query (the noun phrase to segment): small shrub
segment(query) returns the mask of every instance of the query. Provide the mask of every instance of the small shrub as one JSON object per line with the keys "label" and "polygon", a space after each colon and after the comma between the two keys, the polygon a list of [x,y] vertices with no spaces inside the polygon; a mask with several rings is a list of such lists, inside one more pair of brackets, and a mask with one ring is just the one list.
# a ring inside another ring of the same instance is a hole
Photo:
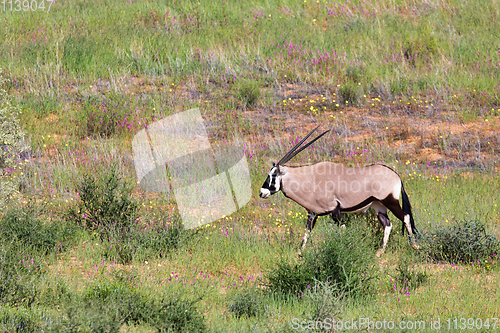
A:
{"label": "small shrub", "polygon": [[236,294],[231,297],[228,307],[228,312],[234,316],[239,319],[244,317],[248,318],[253,317],[260,315],[263,311],[262,304],[262,298],[260,294],[260,290],[254,289],[244,289],[243,291]]}
{"label": "small shrub", "polygon": [[24,250],[9,244],[1,244],[0,251],[0,305],[6,305],[30,307],[35,301],[38,294],[36,281],[42,273],[38,262],[30,255],[23,254]]}
{"label": "small shrub", "polygon": [[280,262],[277,267],[266,276],[269,281],[269,289],[274,292],[297,294],[315,286],[315,280],[334,285],[347,296],[356,296],[369,293],[372,286],[371,281],[375,276],[376,272],[374,242],[370,232],[366,232],[363,224],[355,224],[344,230],[339,227],[331,227],[324,235],[324,239],[304,251],[302,261],[296,264],[291,265],[285,262]]}
{"label": "small shrub", "polygon": [[72,236],[75,227],[60,221],[51,223],[45,222],[40,218],[43,216],[43,208],[31,202],[26,207],[8,209],[4,215],[0,219],[0,238],[24,246],[28,246],[35,251],[46,254],[52,251],[60,250],[64,249]]}
{"label": "small shrub", "polygon": [[50,326],[51,319],[38,311],[21,307],[14,307],[6,306],[0,308],[0,332],[42,332]]}
{"label": "small shrub", "polygon": [[313,307],[309,313],[309,320],[316,322],[319,321],[325,321],[326,318],[336,318],[341,312],[346,302],[344,294],[339,289],[337,285],[319,281],[315,281],[314,287],[306,291],[305,296],[310,302]]}
{"label": "small shrub", "polygon": [[160,332],[205,332],[207,330],[203,315],[197,310],[195,305],[200,299],[190,300],[178,295],[163,298],[159,301],[156,301],[149,303],[144,313],[144,321],[155,328]]}
{"label": "small shrub", "polygon": [[314,276],[305,263],[302,262],[294,264],[290,264],[283,260],[278,263],[277,267],[270,271],[266,276],[268,283],[269,290],[275,293],[290,294],[296,295],[299,294],[307,288],[314,280]]}
{"label": "small shrub", "polygon": [[78,222],[80,226],[88,230],[97,231],[102,240],[106,240],[111,237],[123,239],[134,225],[138,214],[139,206],[133,199],[131,195],[132,187],[123,181],[118,174],[117,166],[114,165],[100,177],[95,177],[88,174],[84,176],[84,180],[79,186],[79,193],[81,201],[77,207],[72,207],[67,215],[70,219]]}
{"label": "small shrub", "polygon": [[204,332],[206,328],[203,317],[195,307],[199,299],[194,300],[186,298],[181,294],[164,295],[160,298],[151,298],[142,293],[131,286],[119,282],[101,281],[84,290],[80,296],[76,296],[71,299],[62,308],[65,313],[65,317],[58,330],[71,330],[109,332],[119,332],[124,324],[133,325],[147,324],[162,332]]}
{"label": "small shrub", "polygon": [[257,81],[251,80],[242,80],[237,86],[237,96],[242,102],[245,108],[246,107],[256,104],[259,99],[261,94],[260,89],[260,85]]}
{"label": "small shrub", "polygon": [[431,32],[429,28],[419,28],[417,34],[417,38],[408,37],[404,40],[402,50],[406,61],[413,67],[414,67],[420,63],[425,63],[431,60],[433,56],[437,53],[438,47],[438,43],[435,37]]}
{"label": "small shrub", "polygon": [[405,77],[400,77],[393,79],[390,83],[390,91],[393,96],[398,95],[406,95],[410,88],[410,84],[409,80]]}
{"label": "small shrub", "polygon": [[429,234],[423,236],[423,249],[432,260],[439,261],[445,261],[451,263],[468,263],[476,261],[498,253],[499,249],[499,242],[495,236],[486,232],[485,225],[478,219],[474,220],[458,221],[449,226],[442,226]]}
{"label": "small shrub", "polygon": [[345,74],[348,80],[356,84],[361,83],[362,79],[366,74],[366,69],[362,67],[358,66],[348,66],[346,69]]}
{"label": "small shrub", "polygon": [[347,104],[347,103],[354,104],[358,102],[360,94],[359,93],[359,85],[351,80],[347,80],[343,85],[341,85],[339,92],[339,97],[342,103]]}
{"label": "small shrub", "polygon": [[330,228],[325,234],[325,239],[309,251],[305,252],[304,257],[306,264],[314,275],[315,279],[332,284],[336,284],[340,290],[348,296],[354,296],[369,293],[372,286],[370,282],[376,276],[375,263],[375,250],[373,246],[374,242],[370,232],[367,232],[364,224],[354,224],[345,229],[339,227],[335,228]]}

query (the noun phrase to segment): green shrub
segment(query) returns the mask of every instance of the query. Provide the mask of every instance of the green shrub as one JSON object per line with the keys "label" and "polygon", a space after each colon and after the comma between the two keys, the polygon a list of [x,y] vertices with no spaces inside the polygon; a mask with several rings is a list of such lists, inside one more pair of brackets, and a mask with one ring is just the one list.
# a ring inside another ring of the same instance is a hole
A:
{"label": "green shrub", "polygon": [[340,101],[345,104],[347,103],[354,104],[358,102],[360,98],[359,87],[359,85],[353,81],[352,80],[348,80],[342,85],[341,86],[338,93],[339,95]]}
{"label": "green shrub", "polygon": [[162,332],[202,332],[206,330],[204,319],[194,305],[200,300],[193,300],[186,298],[179,294],[165,295],[159,298],[148,297],[131,286],[120,282],[100,281],[94,285],[87,288],[80,294],[68,299],[61,307],[64,313],[64,318],[60,324],[59,330],[111,332],[119,332],[123,325],[136,325],[147,324]]}
{"label": "green shrub", "polygon": [[96,177],[89,174],[85,175],[82,183],[78,186],[80,199],[78,206],[71,208],[68,214],[68,218],[79,223],[82,228],[92,231],[97,231],[102,240],[106,240],[112,237],[120,240],[127,236],[131,228],[136,225],[136,220],[138,216],[139,204],[131,197],[132,186],[128,185],[118,174],[117,165],[112,165],[109,170],[104,172],[101,176]]}
{"label": "green shrub", "polygon": [[242,102],[245,107],[253,105],[257,103],[261,95],[259,82],[252,80],[243,80],[238,83],[237,88],[237,96]]}
{"label": "green shrub", "polygon": [[269,290],[275,293],[290,294],[298,295],[314,282],[314,275],[304,262],[290,264],[282,259],[277,265],[277,267],[270,271],[266,276],[268,283]]}
{"label": "green shrub", "polygon": [[45,254],[51,251],[59,251],[65,249],[74,232],[75,228],[64,221],[53,222],[49,223],[42,220],[43,212],[43,208],[32,202],[30,202],[27,206],[19,208],[14,208],[8,209],[4,215],[0,219],[0,238],[9,241]]}
{"label": "green shrub", "polygon": [[337,285],[341,291],[346,293],[347,296],[354,296],[370,292],[371,281],[376,275],[374,240],[364,224],[355,224],[343,229],[339,227],[330,228],[325,234],[325,240],[320,242],[309,251],[304,253],[304,258],[307,265],[317,280]]}
{"label": "green shrub", "polygon": [[38,311],[21,307],[16,307],[7,306],[3,307],[0,307],[0,332],[42,332],[47,330],[45,329],[50,327],[51,319]]}
{"label": "green shrub", "polygon": [[155,301],[148,304],[144,313],[144,322],[154,327],[160,332],[204,332],[207,330],[203,315],[199,312],[195,306],[199,299],[191,300],[178,295],[174,295],[172,296],[163,298],[159,301]]}
{"label": "green shrub", "polygon": [[116,166],[113,166],[100,177],[86,175],[82,183],[78,186],[81,202],[70,209],[67,215],[67,219],[74,221],[83,229],[96,233],[101,240],[106,244],[103,254],[106,258],[122,263],[130,263],[136,256],[142,259],[146,256],[162,257],[170,251],[177,248],[185,238],[187,234],[180,221],[174,218],[172,221],[169,215],[163,220],[140,220],[139,215],[139,204],[131,197],[132,186],[128,184],[118,175]]}
{"label": "green shrub", "polygon": [[228,306],[228,312],[234,316],[239,319],[244,317],[248,318],[253,317],[260,315],[263,311],[262,304],[263,300],[259,290],[255,288],[249,288],[237,293],[231,297]]}
{"label": "green shrub", "polygon": [[[356,296],[370,292],[372,286],[371,281],[375,276],[376,272],[374,242],[370,232],[366,232],[364,224],[354,224],[345,229],[338,227],[330,227],[323,239],[303,251],[303,257],[301,262],[291,265],[283,261],[266,276],[269,281],[269,289],[274,292],[289,293],[295,294],[314,287],[318,281],[333,285],[348,296]],[[317,238],[324,235],[316,235]]]}
{"label": "green shrub", "polygon": [[27,254],[22,248],[15,247],[11,244],[0,243],[0,305],[6,305],[30,307],[35,301],[38,294],[36,281],[42,273],[39,263],[35,260],[31,254]]}
{"label": "green shrub", "polygon": [[345,71],[345,74],[348,80],[356,84],[360,83],[362,80],[365,75],[366,77],[366,69],[362,67],[358,66],[348,66]]}
{"label": "green shrub", "polygon": [[336,318],[341,312],[346,302],[344,294],[339,290],[338,285],[322,282],[316,280],[313,288],[307,290],[304,297],[307,298],[312,306],[312,308],[309,312],[309,317],[307,321],[311,320],[315,322],[319,321],[323,321],[327,318]]}
{"label": "green shrub", "polygon": [[402,52],[406,60],[410,65],[414,67],[421,63],[425,63],[429,62],[438,51],[438,43],[436,39],[429,28],[425,27],[419,27],[416,38],[408,37],[403,41]]}
{"label": "green shrub", "polygon": [[393,96],[398,95],[403,95],[407,94],[410,88],[410,84],[409,80],[405,77],[400,76],[390,81],[390,91]]}
{"label": "green shrub", "polygon": [[429,234],[423,236],[422,242],[424,250],[430,258],[436,261],[445,261],[451,263],[468,263],[476,261],[498,253],[500,246],[499,242],[495,236],[486,232],[485,226],[479,219],[472,219],[474,220],[457,221],[453,224],[449,226],[442,226]]}

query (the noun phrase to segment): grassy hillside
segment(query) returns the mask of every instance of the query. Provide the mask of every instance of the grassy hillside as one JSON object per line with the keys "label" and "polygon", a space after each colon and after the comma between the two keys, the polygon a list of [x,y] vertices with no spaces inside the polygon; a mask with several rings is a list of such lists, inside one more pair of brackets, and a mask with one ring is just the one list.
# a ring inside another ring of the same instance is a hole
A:
{"label": "grassy hillside", "polygon": [[[266,332],[314,331],[331,319],[358,323],[358,329],[379,330],[364,321],[395,323],[392,331],[433,331],[438,320],[443,331],[499,327],[500,261],[497,255],[499,230],[500,74],[500,4],[496,1],[203,1],[58,1],[51,3],[39,0],[16,11],[16,4],[0,4],[0,320],[0,331],[48,331],[151,332],[155,331]],[[249,166],[253,195],[249,203],[234,214],[194,230],[183,230],[174,196],[143,192],[137,185],[131,146],[134,135],[155,121],[194,107],[200,107],[213,148],[233,142],[244,149]],[[329,160],[355,167],[381,162],[395,169],[403,179],[421,235],[419,251],[414,251],[400,232],[401,223],[391,214],[394,227],[385,255],[374,258],[383,234],[373,213],[343,216],[348,225],[344,231],[326,217],[319,219],[309,247],[300,256],[296,253],[305,227],[306,211],[279,193],[264,201],[257,194],[273,161],[278,161],[299,138],[318,125],[332,132],[289,162],[293,165]]]}

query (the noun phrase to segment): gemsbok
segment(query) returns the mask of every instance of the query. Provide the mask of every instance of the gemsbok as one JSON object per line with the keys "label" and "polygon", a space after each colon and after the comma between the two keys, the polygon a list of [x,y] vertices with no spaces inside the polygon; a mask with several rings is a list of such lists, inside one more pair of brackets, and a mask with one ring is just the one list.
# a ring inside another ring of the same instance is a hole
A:
{"label": "gemsbok", "polygon": [[[350,168],[331,162],[324,162],[296,167],[285,166],[285,163],[330,131],[324,132],[304,146],[300,147],[312,134],[319,126],[314,129],[288,152],[278,162],[274,163],[260,191],[260,197],[265,199],[281,190],[285,196],[307,209],[308,216],[305,234],[300,248],[305,248],[309,234],[313,230],[318,216],[330,215],[335,221],[340,222],[341,213],[365,212],[369,207],[373,208],[377,214],[378,219],[384,229],[384,234],[381,248],[377,252],[377,257],[384,253],[392,227],[391,222],[388,217],[387,210],[391,211],[403,224],[402,232],[407,229],[413,248],[419,248],[412,236],[418,233],[415,226],[410,203],[401,179],[395,171],[384,165],[375,164],[370,166]],[[400,194],[402,197],[402,209],[399,203]]]}

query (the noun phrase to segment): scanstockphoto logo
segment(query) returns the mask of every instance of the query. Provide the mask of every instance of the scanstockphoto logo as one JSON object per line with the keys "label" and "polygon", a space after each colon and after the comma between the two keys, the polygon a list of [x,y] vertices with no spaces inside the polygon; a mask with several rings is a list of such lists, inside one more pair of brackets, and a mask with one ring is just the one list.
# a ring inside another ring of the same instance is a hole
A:
{"label": "scanstockphoto logo", "polygon": [[188,229],[195,228],[214,221],[230,214],[247,204],[251,197],[251,187],[249,171],[246,157],[242,149],[234,145],[228,145],[221,147],[212,147],[208,139],[204,122],[199,109],[196,108],[161,119],[136,134],[133,139],[132,146],[135,168],[140,188],[146,191],[173,194],[177,203],[184,227]]}

